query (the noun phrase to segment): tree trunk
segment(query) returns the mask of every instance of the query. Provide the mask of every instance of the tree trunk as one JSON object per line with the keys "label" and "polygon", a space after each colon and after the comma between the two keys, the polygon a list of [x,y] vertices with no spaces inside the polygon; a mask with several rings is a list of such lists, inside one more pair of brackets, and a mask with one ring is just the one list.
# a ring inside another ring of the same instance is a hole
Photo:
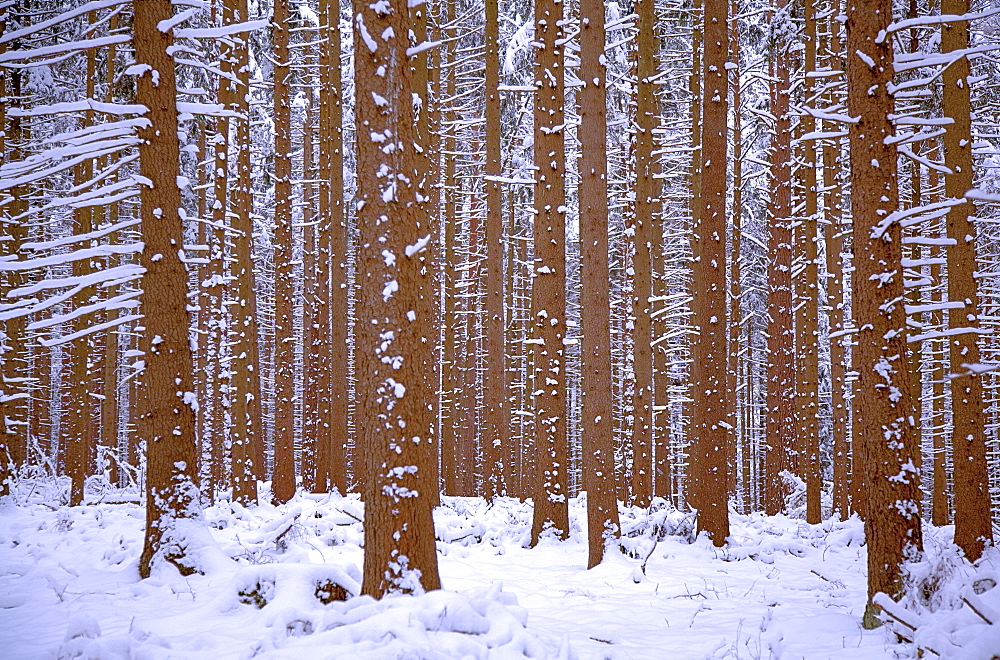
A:
{"label": "tree trunk", "polygon": [[506,494],[507,488],[503,478],[503,452],[509,440],[506,425],[506,382],[504,360],[505,355],[504,276],[503,269],[504,247],[504,222],[501,185],[497,178],[501,173],[501,127],[499,37],[499,0],[485,0],[485,17],[486,59],[485,63],[486,87],[485,121],[486,173],[485,266],[485,325],[484,332],[485,356],[483,393],[484,401],[483,449],[486,468],[484,472],[486,497],[492,500],[496,495]]}
{"label": "tree trunk", "polygon": [[561,538],[566,538],[569,531],[567,492],[569,473],[566,427],[566,363],[564,359],[565,317],[565,196],[564,111],[563,4],[558,0],[537,0],[535,6],[535,39],[538,44],[535,63],[534,156],[536,182],[534,188],[534,259],[532,292],[533,344],[533,391],[535,438],[535,482],[532,489],[534,512],[532,531],[532,545],[536,544],[543,531],[550,530]]}
{"label": "tree trunk", "polygon": [[[798,441],[803,453],[799,460],[801,476],[806,481],[806,521],[816,525],[822,520],[821,499],[822,477],[820,468],[819,417],[818,393],[819,389],[819,316],[818,223],[819,215],[818,204],[816,148],[814,139],[804,139],[802,143],[803,162],[801,168],[805,198],[805,216],[800,227],[802,231],[800,246],[805,266],[799,278],[803,299],[800,318],[802,322],[799,332],[800,381],[803,387],[799,394],[799,428],[804,435]],[[803,93],[807,107],[815,107],[814,78],[810,74],[816,70],[817,38],[816,0],[805,0],[804,71]],[[816,120],[808,111],[799,120],[804,135],[815,131]]]}
{"label": "tree trunk", "polygon": [[[947,217],[948,236],[954,243],[947,249],[948,295],[949,301],[963,303],[963,309],[949,309],[949,337],[955,508],[955,543],[961,547],[970,561],[978,560],[987,544],[992,542],[989,484],[987,469],[982,378],[980,374],[978,336],[979,306],[976,273],[977,269],[975,212],[969,200],[950,207]],[[958,201],[973,187],[973,170],[970,83],[970,68],[968,58],[964,56],[945,68],[942,76],[944,117],[953,120],[945,127],[944,144],[945,165],[953,172],[945,176],[946,197]],[[944,54],[970,47],[968,21],[957,21],[942,24],[941,47]],[[970,11],[969,0],[942,0],[942,15],[964,15]]]}
{"label": "tree trunk", "polygon": [[188,283],[186,269],[177,246],[183,243],[183,226],[180,214],[178,123],[174,63],[167,51],[173,41],[173,30],[161,31],[157,25],[173,14],[170,0],[147,0],[134,17],[136,63],[151,68],[137,79],[137,101],[147,107],[148,126],[139,130],[140,173],[152,184],[142,187],[141,204],[142,238],[145,246],[140,262],[146,270],[142,280],[145,333],[142,341],[145,356],[142,434],[147,443],[146,532],[139,568],[141,577],[148,577],[154,564],[162,559],[175,564],[184,575],[197,571],[197,557],[186,556],[197,519],[201,516],[197,486],[193,362],[188,335],[190,321],[187,306]]}
{"label": "tree trunk", "polygon": [[[234,215],[232,219],[234,263],[231,267],[234,275],[232,293],[236,304],[233,308],[233,329],[231,340],[230,382],[232,407],[231,443],[234,499],[245,505],[257,501],[257,476],[263,474],[263,463],[256,458],[264,441],[261,406],[260,368],[256,278],[253,263],[253,220],[251,215],[252,197],[250,175],[249,56],[248,35],[241,35],[237,48],[237,92],[232,99],[233,109],[237,114],[237,147],[239,151],[236,167],[235,185],[232,191]],[[234,21],[248,20],[248,0],[227,0],[235,5]]]}
{"label": "tree trunk", "polygon": [[848,0],[847,39],[848,112],[858,120],[850,125],[851,169],[853,196],[855,267],[852,298],[858,333],[855,364],[859,377],[854,434],[855,451],[865,473],[865,528],[868,545],[868,580],[869,600],[863,623],[869,628],[879,625],[878,608],[870,600],[881,591],[896,599],[902,594],[901,564],[922,550],[919,508],[919,472],[908,375],[900,226],[892,215],[898,208],[896,152],[887,139],[895,133],[889,116],[893,111],[893,99],[887,88],[893,74],[891,41],[880,37],[891,20],[892,8],[890,0]]}
{"label": "tree trunk", "polygon": [[689,451],[692,462],[690,502],[698,511],[698,528],[707,532],[716,546],[724,545],[729,534],[728,505],[729,449],[734,441],[734,415],[731,384],[732,378],[727,369],[727,231],[726,198],[728,165],[727,156],[728,72],[726,65],[729,57],[728,0],[704,0],[704,38],[701,154],[703,161],[700,213],[694,225],[692,278],[693,300],[691,304],[694,333],[691,346],[691,446]]}
{"label": "tree trunk", "polygon": [[653,224],[660,219],[655,216],[659,200],[658,163],[652,154],[655,148],[653,132],[660,120],[653,78],[657,72],[657,51],[655,3],[651,0],[638,0],[636,6],[639,22],[636,58],[636,74],[635,195],[633,225],[634,236],[633,285],[633,369],[634,377],[631,487],[633,504],[643,507],[649,506],[652,494],[653,390],[652,321],[652,254],[657,247],[653,241]]}
{"label": "tree trunk", "polygon": [[[775,52],[772,62],[772,83],[770,92],[771,114],[776,121],[770,157],[773,194],[769,202],[770,228],[768,250],[769,257],[768,274],[769,288],[768,303],[769,319],[767,343],[770,356],[767,372],[768,377],[764,498],[765,513],[774,515],[784,510],[786,493],[782,473],[790,467],[790,453],[795,445],[796,418],[794,406],[795,381],[792,286],[791,272],[792,214],[791,183],[791,131],[789,103],[789,54],[787,41],[777,41],[771,45]],[[781,0],[774,20],[778,36],[791,29],[787,0]]]}
{"label": "tree trunk", "polygon": [[288,0],[275,0],[272,20],[274,47],[274,151],[275,203],[274,212],[275,324],[274,347],[275,389],[275,416],[274,467],[272,482],[272,496],[275,503],[286,503],[295,495],[296,477],[294,448],[295,436],[295,395],[294,267],[291,192],[291,147],[289,17]]}
{"label": "tree trunk", "polygon": [[603,0],[582,0],[580,7],[581,23],[579,76],[585,83],[578,95],[582,143],[578,170],[581,176],[579,188],[580,218],[580,300],[582,333],[583,423],[583,480],[587,495],[588,541],[588,569],[603,561],[606,546],[620,535],[618,509],[614,478],[614,455],[610,318],[610,286],[608,240],[607,137],[606,71],[603,62],[605,46],[605,6]]}
{"label": "tree trunk", "polygon": [[363,593],[378,597],[390,592],[415,592],[440,588],[432,518],[436,429],[436,393],[424,386],[434,358],[435,317],[424,314],[426,303],[420,297],[430,293],[433,270],[425,258],[427,245],[435,239],[429,232],[431,219],[418,200],[415,130],[412,118],[411,73],[407,56],[408,7],[400,0],[376,4],[355,0],[353,7],[357,118],[369,123],[357,142],[359,257],[358,269],[359,311],[357,365],[359,401],[358,427],[365,461],[365,545]]}

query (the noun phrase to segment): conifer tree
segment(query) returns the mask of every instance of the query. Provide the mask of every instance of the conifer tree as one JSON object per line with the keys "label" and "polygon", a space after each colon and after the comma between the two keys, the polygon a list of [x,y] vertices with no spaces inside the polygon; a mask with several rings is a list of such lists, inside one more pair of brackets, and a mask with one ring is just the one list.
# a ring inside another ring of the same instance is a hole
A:
{"label": "conifer tree", "polygon": [[581,149],[579,168],[581,179],[579,190],[580,212],[581,303],[583,396],[583,452],[584,486],[587,491],[588,536],[588,569],[602,562],[607,543],[620,534],[614,475],[614,457],[610,317],[610,289],[608,239],[607,134],[606,70],[603,61],[605,46],[605,4],[600,0],[582,0],[581,5],[580,67],[579,78],[585,82],[579,93]]}
{"label": "conifer tree", "polygon": [[[949,310],[951,386],[952,430],[955,502],[955,543],[961,547],[970,561],[978,560],[986,544],[992,541],[989,487],[987,468],[983,393],[979,347],[977,342],[979,303],[976,274],[977,266],[975,213],[970,200],[960,201],[973,186],[973,140],[971,120],[970,67],[967,56],[958,56],[957,60],[944,68],[942,101],[944,117],[953,120],[947,124],[943,139],[945,164],[950,173],[945,176],[946,196],[957,202],[949,209],[947,217],[948,236],[954,243],[947,249],[948,299],[962,306]],[[957,20],[942,24],[941,46],[943,53],[957,53],[970,46],[968,21]],[[969,0],[942,0],[942,15],[963,16],[971,11]]]}
{"label": "conifer tree", "polygon": [[729,449],[735,440],[732,394],[732,375],[727,372],[727,330],[726,323],[728,299],[727,275],[726,214],[728,118],[728,71],[726,65],[729,59],[728,0],[704,0],[704,36],[701,153],[702,161],[701,200],[694,228],[692,283],[693,293],[692,320],[695,330],[692,346],[691,388],[692,402],[691,435],[692,483],[689,499],[698,512],[699,528],[708,532],[716,546],[722,546],[729,535],[728,504]]}
{"label": "conifer tree", "polygon": [[880,591],[897,600],[902,594],[902,562],[915,558],[922,551],[918,460],[908,373],[900,226],[895,215],[899,203],[896,154],[888,138],[893,135],[893,99],[889,87],[893,73],[892,41],[882,38],[892,16],[891,0],[849,0],[847,7],[847,45],[848,111],[856,120],[849,127],[855,266],[852,300],[858,339],[854,354],[859,397],[855,399],[854,441],[855,459],[863,469],[866,500],[863,512],[868,550],[868,603],[863,624],[869,628],[880,625],[877,606],[871,601]]}
{"label": "conifer tree", "polygon": [[436,393],[424,386],[433,361],[435,319],[426,313],[427,304],[421,297],[430,294],[433,274],[427,248],[435,238],[430,232],[430,219],[419,199],[412,101],[412,72],[407,58],[409,17],[407,5],[401,0],[386,0],[376,4],[355,0],[353,7],[356,107],[359,130],[357,145],[359,254],[358,268],[359,308],[357,359],[359,406],[357,425],[364,464],[365,546],[362,592],[377,597],[392,592],[415,592],[440,588],[432,515],[436,474]]}
{"label": "conifer tree", "polygon": [[137,101],[146,106],[149,124],[140,130],[140,172],[149,182],[141,194],[143,289],[142,307],[145,329],[143,340],[145,368],[142,375],[143,401],[141,433],[146,442],[147,462],[146,497],[146,534],[138,572],[146,578],[157,561],[169,561],[187,575],[197,569],[197,557],[186,556],[200,514],[195,429],[193,362],[188,335],[190,321],[187,309],[188,279],[179,246],[183,244],[183,228],[180,213],[178,120],[174,63],[169,50],[174,38],[172,30],[160,30],[160,23],[169,21],[173,13],[171,0],[147,0],[134,15],[134,43],[136,65],[145,68],[137,83]]}
{"label": "conifer tree", "polygon": [[538,0],[535,5],[535,38],[537,42],[535,67],[534,148],[535,170],[534,203],[534,259],[532,292],[533,338],[533,393],[535,434],[534,515],[532,529],[532,544],[537,543],[541,532],[550,529],[564,539],[569,532],[568,503],[569,468],[566,429],[566,365],[563,342],[566,330],[565,275],[565,165],[564,132],[563,5],[561,0]]}

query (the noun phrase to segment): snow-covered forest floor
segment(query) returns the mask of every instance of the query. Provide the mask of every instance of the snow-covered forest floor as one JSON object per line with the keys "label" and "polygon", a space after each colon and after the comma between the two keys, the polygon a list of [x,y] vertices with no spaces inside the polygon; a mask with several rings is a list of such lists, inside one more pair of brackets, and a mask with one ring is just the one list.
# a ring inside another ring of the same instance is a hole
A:
{"label": "snow-covered forest floor", "polygon": [[[586,571],[586,520],[583,500],[572,501],[570,541],[544,540],[537,548],[528,548],[531,505],[505,498],[492,505],[472,498],[446,498],[435,514],[441,575],[446,591],[374,601],[364,596],[323,603],[340,590],[355,594],[360,582],[363,504],[355,497],[299,495],[286,506],[245,508],[224,502],[205,510],[211,538],[198,552],[206,573],[185,578],[171,568],[140,581],[136,569],[142,545],[144,509],[111,493],[83,508],[52,507],[45,485],[20,486],[19,502],[0,506],[0,655],[4,658],[417,658],[859,658],[916,657],[917,649],[885,629],[864,632],[859,625],[865,602],[866,557],[862,524],[856,519],[812,525],[783,517],[734,516],[731,543],[723,550],[692,534],[692,517],[664,507],[622,510],[624,553]],[[934,614],[910,603],[921,643],[949,657],[990,658],[1000,651],[1000,625],[987,625],[983,619],[1000,612],[1000,553],[992,549],[975,568],[957,557],[949,544],[950,529],[927,528],[928,559],[913,569],[914,579],[938,583],[937,590],[924,590],[939,608]],[[960,600],[965,596],[981,612],[977,615]]]}

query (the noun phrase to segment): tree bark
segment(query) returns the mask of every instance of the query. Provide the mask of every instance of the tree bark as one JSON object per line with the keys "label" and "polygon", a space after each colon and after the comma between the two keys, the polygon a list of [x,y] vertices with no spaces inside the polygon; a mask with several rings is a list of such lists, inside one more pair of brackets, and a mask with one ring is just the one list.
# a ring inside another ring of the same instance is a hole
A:
{"label": "tree bark", "polygon": [[272,481],[272,497],[275,503],[286,503],[294,496],[296,489],[295,448],[295,396],[294,267],[291,192],[291,139],[290,90],[289,9],[288,0],[275,0],[272,20],[275,61],[273,79],[274,167],[275,189],[274,224],[275,310],[274,359],[275,378],[274,467]]}
{"label": "tree bark", "polygon": [[789,100],[789,53],[785,34],[791,27],[787,0],[780,0],[772,29],[772,83],[770,92],[771,114],[776,120],[770,158],[773,195],[769,204],[770,228],[768,248],[769,257],[768,274],[769,287],[768,302],[769,319],[767,344],[769,353],[768,372],[764,499],[765,512],[771,516],[784,510],[786,490],[781,472],[790,469],[790,455],[795,445],[796,418],[794,406],[795,383],[792,284],[791,273],[792,264],[791,131]]}
{"label": "tree bark", "polygon": [[581,176],[579,188],[580,219],[581,297],[583,404],[583,480],[587,495],[588,541],[588,569],[598,565],[603,559],[607,545],[620,535],[618,509],[614,477],[614,454],[610,317],[610,284],[608,244],[607,129],[606,71],[603,62],[605,47],[605,6],[603,0],[582,0],[580,6],[581,25],[579,77],[585,82],[578,95],[580,121],[581,151],[578,170]]}
{"label": "tree bark", "polygon": [[[987,544],[992,543],[989,479],[987,469],[982,378],[978,370],[980,357],[977,340],[979,304],[977,286],[976,230],[973,204],[967,199],[949,208],[947,219],[948,236],[954,243],[947,249],[948,299],[963,304],[963,308],[949,310],[949,331],[955,333],[949,337],[955,508],[955,543],[962,548],[970,561],[978,560]],[[944,145],[945,165],[953,172],[945,176],[946,197],[958,201],[973,187],[973,170],[969,58],[964,56],[945,68],[942,77],[942,104],[944,117],[953,121],[945,126]],[[957,21],[942,24],[941,47],[945,54],[970,47],[968,21]],[[970,11],[970,0],[942,0],[942,15],[964,15]]]}
{"label": "tree bark", "polygon": [[691,346],[691,447],[689,451],[692,462],[690,502],[698,511],[698,529],[708,532],[715,546],[723,546],[729,534],[728,505],[729,451],[734,440],[734,410],[727,352],[727,226],[726,199],[728,167],[727,154],[728,132],[728,72],[726,67],[729,57],[728,0],[705,0],[703,27],[705,40],[703,62],[701,204],[694,228],[692,277],[693,300],[691,304],[694,333]]}
{"label": "tree bark", "polygon": [[535,58],[534,156],[536,182],[534,188],[534,257],[532,298],[533,338],[533,394],[535,435],[534,508],[531,545],[536,545],[543,531],[550,530],[560,538],[566,538],[569,531],[568,504],[567,500],[569,472],[566,426],[566,363],[564,359],[565,317],[565,201],[564,186],[565,168],[564,135],[563,3],[558,0],[537,0],[535,6]]}
{"label": "tree bark", "polygon": [[190,320],[187,310],[188,280],[179,245],[183,243],[183,227],[180,212],[178,123],[174,63],[168,51],[173,41],[172,30],[162,31],[157,24],[172,17],[171,0],[147,0],[134,16],[136,64],[150,67],[137,79],[137,101],[148,108],[149,125],[139,130],[140,173],[150,182],[141,192],[141,222],[144,247],[140,263],[146,269],[142,280],[145,333],[142,340],[145,356],[142,434],[147,444],[146,531],[139,569],[141,577],[148,577],[154,564],[162,560],[175,564],[184,575],[197,571],[197,557],[188,556],[189,538],[201,515],[198,493],[193,362],[188,335]]}
{"label": "tree bark", "polygon": [[852,298],[858,333],[855,364],[859,377],[854,433],[856,457],[863,466],[866,501],[864,512],[868,554],[868,603],[863,623],[868,629],[880,624],[872,597],[881,591],[898,600],[902,591],[901,563],[918,555],[922,548],[917,447],[908,374],[900,225],[893,218],[898,206],[896,153],[887,140],[895,132],[889,116],[893,111],[893,99],[888,89],[893,73],[892,41],[881,38],[892,17],[891,0],[849,0],[847,10],[847,42],[848,112],[856,121],[849,126],[853,193],[853,243],[855,251]]}
{"label": "tree bark", "polygon": [[420,298],[430,293],[433,271],[426,258],[428,245],[434,240],[426,208],[418,201],[418,175],[411,93],[411,69],[406,57],[409,10],[403,0],[390,0],[376,4],[355,0],[353,11],[357,120],[367,123],[357,142],[359,257],[358,267],[359,311],[357,363],[359,406],[358,427],[365,466],[365,549],[362,593],[378,597],[390,592],[415,592],[440,588],[432,518],[436,472],[431,468],[436,456],[436,393],[424,386],[434,358],[435,317],[423,313],[427,303]]}

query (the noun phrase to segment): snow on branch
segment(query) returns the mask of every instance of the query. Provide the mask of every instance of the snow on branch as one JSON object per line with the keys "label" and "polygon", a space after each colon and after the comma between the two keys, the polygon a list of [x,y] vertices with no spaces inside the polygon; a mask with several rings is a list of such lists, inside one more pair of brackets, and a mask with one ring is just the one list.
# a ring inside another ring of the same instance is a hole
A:
{"label": "snow on branch", "polygon": [[945,68],[954,62],[966,56],[1000,50],[1000,43],[989,43],[978,46],[950,51],[946,53],[903,53],[896,56],[894,63],[894,70],[898,73],[914,69],[937,66]]}
{"label": "snow on branch", "polygon": [[58,314],[48,318],[39,320],[28,324],[27,329],[33,331],[52,327],[91,313],[121,309],[133,309],[139,307],[139,301],[135,299],[142,294],[141,290],[127,292],[106,300],[91,304],[78,307],[64,314]]}
{"label": "snow on branch", "polygon": [[991,334],[990,331],[975,327],[961,327],[929,332],[908,337],[908,342],[911,343],[944,337],[948,337],[966,334]]}
{"label": "snow on branch", "polygon": [[0,166],[0,191],[33,182],[61,172],[89,159],[112,155],[138,144],[139,140],[137,136],[125,136],[114,139],[97,141],[88,145],[88,150],[82,150],[77,146],[54,148],[21,162],[14,162]]}
{"label": "snow on branch", "polygon": [[12,50],[0,55],[0,63],[23,61],[63,53],[80,51],[131,42],[131,35],[111,35],[98,38],[73,41],[36,48],[21,50]]}
{"label": "snow on branch", "polygon": [[269,21],[265,19],[250,21],[215,27],[205,28],[184,28],[173,31],[176,38],[204,39],[220,38],[226,36],[263,29],[269,25]]}
{"label": "snow on branch", "polygon": [[108,114],[122,115],[129,114],[144,114],[148,111],[144,105],[132,104],[105,103],[89,99],[85,99],[80,101],[56,103],[48,105],[41,105],[26,109],[14,107],[7,109],[7,115],[13,117],[28,117],[45,116],[55,114],[74,112],[93,111]]}
{"label": "snow on branch", "polygon": [[127,4],[130,0],[96,0],[66,11],[52,18],[0,36],[0,44],[11,42],[52,27],[59,25],[76,17],[92,12]]}
{"label": "snow on branch", "polygon": [[143,318],[142,314],[134,314],[122,316],[106,322],[85,328],[77,332],[48,340],[39,340],[39,344],[46,347],[52,347],[64,344],[94,333],[112,329],[118,326]]}
{"label": "snow on branch", "polygon": [[1000,14],[1000,8],[995,8],[981,12],[960,15],[946,14],[948,15],[925,16],[907,19],[891,23],[884,31],[888,34],[898,31],[918,27],[926,27],[939,25],[944,23],[967,22],[991,17]]}
{"label": "snow on branch", "polygon": [[964,203],[966,198],[950,199],[925,205],[894,211],[881,220],[872,230],[871,237],[877,239],[882,237],[889,227],[898,222],[900,226],[904,228],[909,226],[945,216],[951,207]]}
{"label": "snow on branch", "polygon": [[17,261],[6,261],[0,262],[0,271],[25,271],[66,264],[71,262],[117,255],[141,253],[145,244],[140,242],[131,244],[117,245],[104,245],[88,248],[77,249],[71,252],[46,257],[29,259]]}
{"label": "snow on branch", "polygon": [[971,189],[965,193],[965,198],[977,201],[1000,202],[1000,194],[994,193],[989,193],[979,189]]}
{"label": "snow on branch", "polygon": [[34,295],[43,291],[78,286],[88,286],[125,278],[131,278],[143,274],[146,270],[138,264],[127,264],[105,269],[84,275],[44,279],[25,286],[14,289],[7,293],[7,298],[16,298]]}

